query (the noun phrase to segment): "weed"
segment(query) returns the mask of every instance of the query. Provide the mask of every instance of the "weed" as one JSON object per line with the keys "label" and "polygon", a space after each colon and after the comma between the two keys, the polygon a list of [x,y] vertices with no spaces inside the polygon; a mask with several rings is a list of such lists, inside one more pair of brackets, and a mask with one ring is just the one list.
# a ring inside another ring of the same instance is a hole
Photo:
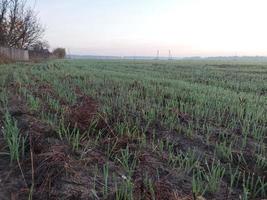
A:
{"label": "weed", "polygon": [[221,181],[224,175],[225,171],[224,167],[221,166],[220,163],[215,163],[217,162],[213,161],[211,167],[206,163],[206,164],[208,171],[209,172],[205,173],[205,177],[208,183],[208,191],[214,193],[216,193],[218,190],[220,186]]}
{"label": "weed", "polygon": [[197,199],[198,196],[202,196],[204,195],[206,191],[208,186],[207,186],[205,181],[204,174],[201,170],[198,169],[193,171],[192,186],[192,192],[194,196],[194,199]]}
{"label": "weed", "polygon": [[126,149],[122,150],[121,149],[121,153],[120,157],[117,157],[118,162],[119,162],[127,173],[127,176],[130,177],[131,177],[135,169],[137,162],[136,158],[136,154],[134,153],[130,153],[129,148],[127,145]]}
{"label": "weed", "polygon": [[107,164],[106,163],[103,167],[104,182],[103,195],[106,199],[107,198],[108,192],[108,185],[109,171],[109,165]]}
{"label": "weed", "polygon": [[22,138],[20,134],[20,132],[17,126],[17,123],[11,116],[7,111],[5,114],[3,130],[4,138],[7,143],[9,150],[11,164],[15,161],[19,161],[20,156],[21,154],[20,150],[22,149],[23,153],[24,151],[25,143],[25,139]]}

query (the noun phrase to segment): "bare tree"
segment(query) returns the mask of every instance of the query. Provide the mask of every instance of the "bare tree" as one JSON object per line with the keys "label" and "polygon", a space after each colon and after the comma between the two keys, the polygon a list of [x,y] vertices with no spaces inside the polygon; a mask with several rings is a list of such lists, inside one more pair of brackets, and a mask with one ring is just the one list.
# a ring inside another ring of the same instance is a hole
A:
{"label": "bare tree", "polygon": [[1,0],[0,5],[0,46],[2,43],[2,45],[6,43],[6,37],[7,23],[6,18],[8,10],[9,2],[8,0]]}
{"label": "bare tree", "polygon": [[27,6],[27,0],[1,0],[0,7],[0,23],[1,27],[0,30],[0,37],[1,35],[0,45],[3,45],[11,47],[22,48],[27,49],[36,43],[39,42],[42,37],[44,30],[43,26],[40,23],[36,14],[33,9]]}
{"label": "bare tree", "polygon": [[42,51],[50,49],[48,48],[50,47],[48,42],[46,41],[38,41],[30,47],[29,50],[36,51]]}

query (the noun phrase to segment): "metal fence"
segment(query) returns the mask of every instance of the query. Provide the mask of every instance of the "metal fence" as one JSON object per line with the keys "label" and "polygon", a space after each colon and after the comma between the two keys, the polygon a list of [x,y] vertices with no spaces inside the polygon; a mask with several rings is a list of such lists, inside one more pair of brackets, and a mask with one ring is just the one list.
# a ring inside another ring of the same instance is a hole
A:
{"label": "metal fence", "polygon": [[18,49],[14,48],[0,47],[0,54],[1,54],[13,60],[20,61],[28,61],[29,59],[29,52],[26,50]]}

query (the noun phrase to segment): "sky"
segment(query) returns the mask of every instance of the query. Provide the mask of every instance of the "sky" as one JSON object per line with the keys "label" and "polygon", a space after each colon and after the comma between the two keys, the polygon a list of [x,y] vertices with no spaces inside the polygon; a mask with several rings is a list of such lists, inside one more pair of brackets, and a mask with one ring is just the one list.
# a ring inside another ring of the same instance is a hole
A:
{"label": "sky", "polygon": [[179,57],[192,56],[267,56],[267,0],[29,0],[29,2],[35,9],[38,13],[40,20],[46,27],[45,38],[50,44],[51,48],[60,47],[65,47],[71,54],[92,55],[129,56],[156,56],[157,50],[159,50],[161,56],[167,56],[170,49],[173,56]]}

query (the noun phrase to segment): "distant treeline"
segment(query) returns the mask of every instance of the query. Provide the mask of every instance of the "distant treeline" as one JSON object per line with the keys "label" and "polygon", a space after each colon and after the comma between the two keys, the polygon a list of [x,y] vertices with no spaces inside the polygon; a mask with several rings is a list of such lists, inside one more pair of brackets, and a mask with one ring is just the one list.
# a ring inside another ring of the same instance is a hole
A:
{"label": "distant treeline", "polygon": [[[222,56],[219,56],[215,57],[173,57],[171,60],[199,60],[222,61],[267,61],[267,56],[230,56],[226,57]],[[112,60],[119,60],[123,59],[128,60],[170,60],[168,57],[161,57],[157,58],[149,56],[107,56],[89,55],[68,55],[69,58],[76,59],[93,59]]]}

